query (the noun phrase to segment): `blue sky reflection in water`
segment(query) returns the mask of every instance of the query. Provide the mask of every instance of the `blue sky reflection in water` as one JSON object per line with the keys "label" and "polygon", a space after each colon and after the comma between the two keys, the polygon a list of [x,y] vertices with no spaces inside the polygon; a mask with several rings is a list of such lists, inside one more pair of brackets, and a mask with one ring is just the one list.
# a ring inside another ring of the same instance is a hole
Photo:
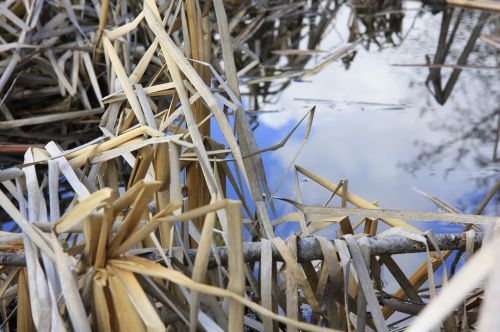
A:
{"label": "blue sky reflection in water", "polygon": [[[395,65],[424,64],[435,56],[443,13],[433,13],[418,2],[404,2],[405,9],[401,36],[402,42],[394,35],[397,46],[372,44],[369,50],[359,46],[348,70],[342,61],[336,61],[308,80],[294,81],[279,94],[261,104],[261,110],[270,112],[258,116],[258,126],[255,132],[260,148],[278,143],[313,104],[317,107],[311,136],[296,163],[336,183],[342,179],[349,179],[349,190],[385,208],[436,211],[435,205],[414,191],[414,187],[436,196],[465,212],[472,213],[489,189],[498,178],[498,163],[493,160],[497,132],[500,95],[500,72],[498,68],[498,50],[479,38],[468,60],[468,65],[484,67],[463,69],[449,99],[441,106],[426,86],[429,67]],[[304,131],[303,127],[283,149],[263,155],[272,191],[300,145]],[[330,51],[346,44],[351,8],[342,5],[318,49]],[[481,14],[474,11],[466,11],[450,49],[446,64],[455,64]],[[330,193],[311,181],[301,180],[301,191],[305,203],[322,204],[327,201]],[[291,171],[277,196],[294,197],[294,178]],[[442,223],[434,227],[434,232],[452,232],[461,230],[462,226]],[[286,236],[300,229],[298,225],[284,224],[278,227],[279,235]],[[490,20],[485,25],[480,34],[494,34],[495,22]],[[324,54],[312,56],[306,68],[314,67]],[[499,213],[498,205],[494,200],[485,213]],[[289,205],[276,202],[283,214],[294,209]],[[452,69],[442,67],[443,87]],[[334,237],[334,231],[330,228],[319,234]],[[431,225],[419,223],[419,227],[424,230]]]}
{"label": "blue sky reflection in water", "polygon": [[[314,76],[301,81],[294,81],[281,93],[262,104],[262,111],[277,111],[258,116],[258,126],[255,133],[260,147],[265,148],[281,140],[304,114],[315,104],[317,108],[312,134],[297,163],[336,183],[343,178],[349,179],[352,191],[387,208],[434,210],[434,205],[410,189],[417,187],[469,212],[477,205],[497,175],[497,163],[493,159],[497,128],[500,96],[500,76],[498,51],[480,37],[468,61],[471,68],[464,69],[450,97],[443,106],[438,103],[424,84],[430,70],[422,66],[407,66],[414,64],[425,64],[436,52],[443,14],[422,5],[420,1],[393,1],[396,7],[403,4],[401,33],[388,32],[393,44],[378,35],[379,46],[372,42],[368,50],[359,44],[348,67],[340,60],[331,64]],[[312,68],[324,57],[347,43],[352,10],[346,3],[340,5],[316,49],[320,52],[310,58],[306,68]],[[278,151],[263,154],[272,190],[275,187],[300,143],[303,132],[303,126],[287,145]],[[465,11],[446,63],[454,64],[478,20],[479,11]],[[322,204],[330,194],[311,182],[301,182],[305,203]],[[499,21],[498,14],[487,21],[481,35],[498,34]],[[293,178],[290,173],[278,196],[294,197]],[[389,7],[374,15],[381,16],[400,12]],[[451,68],[442,68],[444,82]],[[490,212],[498,212],[494,204],[489,204]],[[458,9],[452,14],[452,21],[457,19]],[[287,63],[286,57],[282,57],[280,65]],[[282,209],[289,206],[276,202]],[[291,231],[282,229],[285,235]],[[299,48],[307,49],[306,43]]]}
{"label": "blue sky reflection in water", "polygon": [[[337,183],[342,178],[349,179],[352,191],[387,208],[433,210],[434,206],[411,189],[417,187],[467,211],[476,200],[474,193],[483,194],[482,182],[497,175],[497,163],[492,162],[496,129],[498,120],[494,112],[498,110],[500,93],[499,71],[495,69],[464,69],[448,101],[443,105],[438,104],[425,85],[428,68],[392,66],[396,64],[424,64],[426,55],[433,56],[437,43],[441,14],[424,13],[412,23],[418,11],[410,10],[404,19],[403,34],[409,33],[400,46],[378,49],[375,45],[368,51],[359,46],[348,71],[340,61],[335,62],[308,81],[294,82],[281,93],[275,102],[264,104],[261,110],[274,110],[279,112],[260,115],[256,136],[262,148],[277,143],[314,104],[317,108],[312,134],[297,163]],[[278,180],[300,144],[303,133],[299,131],[284,149],[265,155],[270,181]],[[336,24],[321,44],[321,49],[330,49],[342,44],[342,27],[347,27],[349,8],[344,6],[338,15]],[[491,46],[479,41],[469,59],[470,64],[496,67],[498,58]],[[328,198],[328,194],[309,182],[302,182],[303,196],[310,203],[319,204]],[[468,35],[462,28],[452,49],[456,48],[459,53]],[[280,192],[284,197],[293,192],[293,179],[291,175]],[[477,16],[472,13],[465,23],[474,24]],[[443,69],[444,76],[452,70]],[[488,24],[482,32],[488,31]]]}

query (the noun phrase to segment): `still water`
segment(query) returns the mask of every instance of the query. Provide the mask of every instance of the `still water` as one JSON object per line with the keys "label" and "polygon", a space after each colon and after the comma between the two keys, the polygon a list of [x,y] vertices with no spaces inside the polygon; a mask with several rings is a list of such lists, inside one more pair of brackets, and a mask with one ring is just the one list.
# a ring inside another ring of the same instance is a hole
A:
{"label": "still water", "polygon": [[[276,60],[277,65],[297,71],[294,65],[301,64],[300,70],[313,68],[331,54],[350,42],[359,41],[350,55],[332,63],[313,76],[288,79],[274,79],[271,83],[249,84],[247,92],[259,90],[248,98],[248,108],[264,112],[257,116],[255,132],[260,148],[278,143],[314,104],[316,111],[311,134],[296,163],[336,183],[348,178],[349,190],[384,208],[435,211],[439,208],[416,192],[415,188],[435,196],[464,212],[471,213],[498,178],[500,150],[497,146],[500,104],[499,48],[486,40],[500,31],[500,18],[477,11],[431,9],[420,2],[409,1],[371,10],[369,15],[356,14],[354,8],[343,3],[330,13],[327,26],[313,53],[301,62],[296,59],[302,56],[285,55]],[[271,189],[275,188],[299,147],[305,133],[305,122],[282,149],[265,154],[264,159]],[[331,194],[311,181],[299,177],[303,202],[311,204],[324,204]],[[295,197],[293,167],[285,182],[277,192],[276,196]],[[449,232],[461,230],[461,226],[442,223],[433,227],[435,232]],[[278,232],[285,236],[298,230],[298,226],[286,224],[278,227]],[[486,210],[486,214],[499,214],[499,204],[494,199]],[[306,36],[298,44],[299,49],[311,49]],[[277,202],[282,213],[293,210],[291,206]],[[425,231],[431,225],[422,223],[418,226]],[[263,96],[262,92],[279,91],[272,95]],[[322,17],[310,19],[317,24]],[[334,235],[325,229],[324,235]],[[430,69],[429,63],[439,64]],[[309,27],[301,33],[307,35]]]}

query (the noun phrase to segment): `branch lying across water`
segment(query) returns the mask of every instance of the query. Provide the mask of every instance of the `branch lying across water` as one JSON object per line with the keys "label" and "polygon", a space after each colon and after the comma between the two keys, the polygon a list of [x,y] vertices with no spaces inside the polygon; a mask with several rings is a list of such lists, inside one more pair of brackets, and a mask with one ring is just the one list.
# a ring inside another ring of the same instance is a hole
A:
{"label": "branch lying across water", "polygon": [[[415,241],[399,235],[393,235],[384,237],[369,237],[367,242],[370,249],[370,253],[374,256],[415,253],[426,251],[426,247],[423,243]],[[323,255],[319,243],[315,237],[306,237],[297,239],[297,253],[299,262],[307,262],[315,260],[323,260]],[[464,250],[466,246],[466,233],[444,233],[433,235],[440,250]],[[245,242],[243,245],[243,253],[245,262],[248,263],[259,261],[261,254],[261,242]],[[25,260],[24,255],[12,253],[0,253],[0,265],[21,266],[25,266]],[[158,249],[146,248],[144,249],[137,249],[129,251],[128,255],[139,255],[152,260],[161,260],[160,254]],[[222,265],[227,265],[228,259],[228,250],[226,246],[216,248]],[[480,247],[483,239],[483,234],[477,233],[475,237],[474,246],[476,248]],[[172,255],[180,259],[182,256],[182,248],[176,247],[172,249]],[[277,249],[273,245],[272,249],[273,259],[281,261],[282,259]],[[197,249],[187,249],[187,254],[193,262],[197,253]],[[213,253],[210,253],[209,262],[209,267],[213,267],[217,266]],[[434,247],[429,241],[428,245],[430,251],[435,251]],[[166,250],[168,255],[170,250]]]}

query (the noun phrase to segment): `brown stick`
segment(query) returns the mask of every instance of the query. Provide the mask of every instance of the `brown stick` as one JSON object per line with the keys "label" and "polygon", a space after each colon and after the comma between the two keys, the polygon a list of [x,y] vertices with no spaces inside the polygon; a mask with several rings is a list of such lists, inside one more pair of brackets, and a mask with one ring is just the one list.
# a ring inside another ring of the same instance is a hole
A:
{"label": "brown stick", "polygon": [[[202,25],[202,22],[208,19],[205,17],[201,17],[202,14],[199,7],[199,2],[196,0],[188,0],[186,3],[186,10],[192,58],[196,60],[200,60],[209,63],[211,62],[210,42],[209,33],[209,28],[208,24]],[[203,173],[201,167],[198,163],[191,163],[186,170],[186,183],[187,193],[189,198],[188,203],[189,209],[194,209],[206,205],[210,202],[210,197]],[[193,104],[194,115],[196,123],[200,123],[205,118],[210,115],[210,112],[200,99]],[[210,87],[210,72],[208,68],[199,63],[194,62],[193,66],[205,83]],[[210,137],[210,121],[207,121],[199,126],[200,134],[204,137]],[[203,218],[198,218],[192,221],[200,231],[203,224]],[[203,32],[203,27],[207,30]]]}
{"label": "brown stick", "polygon": [[[402,236],[394,236],[383,237],[369,237],[368,240],[371,256],[375,256],[426,252],[425,244],[414,241]],[[319,243],[314,236],[297,239],[297,258],[300,263],[309,262],[315,260],[323,260],[323,255]],[[461,250],[465,249],[466,237],[465,233],[446,233],[434,235],[438,245],[441,250]],[[260,260],[261,256],[261,242],[245,242],[243,245],[243,255],[246,263],[256,262]],[[25,265],[24,255],[15,253],[0,253],[0,265],[21,266]],[[152,260],[160,260],[161,256],[157,249],[150,248],[132,250],[127,254],[134,255],[140,255]],[[222,264],[227,266],[228,258],[228,248],[224,246],[217,248]],[[273,245],[272,250],[273,259],[280,261],[282,260],[281,256],[278,250]],[[483,235],[478,233],[475,239],[475,247],[477,248],[481,246]],[[197,253],[197,249],[188,249],[187,252],[193,262]],[[209,267],[215,267],[216,263],[212,252],[209,258]],[[182,254],[182,248],[172,248],[175,257],[177,253]],[[431,243],[427,243],[431,251],[435,250]],[[170,250],[166,250],[167,254]]]}

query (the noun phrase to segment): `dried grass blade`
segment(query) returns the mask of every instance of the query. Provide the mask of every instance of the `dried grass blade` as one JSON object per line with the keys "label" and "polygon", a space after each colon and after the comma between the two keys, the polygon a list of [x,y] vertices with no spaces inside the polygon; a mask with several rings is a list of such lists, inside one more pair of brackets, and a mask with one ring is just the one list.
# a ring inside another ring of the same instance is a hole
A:
{"label": "dried grass blade", "polygon": [[[319,184],[327,189],[331,190],[332,192],[337,191],[337,195],[343,195],[343,188],[338,189],[336,185],[328,180],[313,173],[297,165],[296,164],[296,169],[301,173]],[[366,209],[380,209],[379,207],[369,202],[358,196],[351,193],[347,193],[347,200],[354,205]],[[421,231],[412,226],[404,221],[399,219],[389,218],[383,218],[384,222],[394,227],[403,227],[418,233]]]}
{"label": "dried grass blade", "polygon": [[100,108],[96,108],[96,109],[76,111],[72,112],[68,112],[55,114],[45,115],[22,119],[15,120],[1,121],[0,124],[0,129],[6,129],[17,128],[30,125],[42,124],[47,123],[68,120],[96,115],[104,112],[104,110]]}
{"label": "dried grass blade", "polygon": [[[82,183],[69,163],[64,157],[60,157],[56,159],[60,170],[75,191],[79,197],[79,199],[84,199],[90,196],[90,192],[86,186]],[[52,157],[61,156],[62,151],[55,142],[51,141],[45,147]]]}
{"label": "dried grass blade", "polygon": [[497,254],[500,243],[500,238],[495,238],[493,241],[482,247],[454,277],[435,299],[426,306],[409,328],[408,332],[426,331],[432,329],[440,324],[478,283],[483,280],[497,262]]}
{"label": "dried grass blade", "polygon": [[17,284],[18,291],[17,314],[17,324],[16,324],[18,331],[24,332],[35,331],[34,323],[32,318],[32,314],[30,304],[30,296],[28,288],[28,280],[27,273],[25,267],[20,272]]}
{"label": "dried grass blade", "polygon": [[146,328],[139,314],[133,305],[127,293],[127,289],[123,285],[117,275],[113,273],[115,269],[111,267],[107,268],[109,274],[107,279],[111,296],[113,307],[113,311],[116,316],[111,318],[112,330],[146,332]]}
{"label": "dried grass blade", "polygon": [[178,285],[211,295],[227,297],[233,299],[255,311],[262,316],[266,316],[285,324],[292,324],[298,328],[308,331],[328,331],[332,332],[337,330],[330,329],[301,322],[292,320],[268,310],[257,304],[230,291],[212,286],[197,283],[190,279],[180,272],[170,269],[165,268],[148,260],[135,257],[129,257],[125,259],[113,260],[109,261],[112,266],[133,272],[154,277],[163,278],[171,281]]}
{"label": "dried grass blade", "polygon": [[104,49],[111,62],[121,86],[123,90],[127,97],[127,99],[137,119],[142,126],[146,124],[144,116],[139,102],[136,95],[133,90],[131,84],[123,66],[111,42],[107,36],[103,36],[103,43]]}
{"label": "dried grass blade", "polygon": [[[228,290],[243,297],[245,293],[245,281],[244,272],[241,267],[244,265],[243,254],[243,232],[242,225],[241,204],[238,202],[230,201],[226,208],[228,222],[227,227],[227,239],[229,259],[228,265],[230,277],[228,288]],[[244,306],[236,300],[230,300],[229,307],[229,316],[228,329],[231,331],[243,330],[243,326]]]}
{"label": "dried grass blade", "polygon": [[107,278],[107,274],[104,270],[100,270],[95,274],[93,282],[93,310],[96,317],[96,325],[98,330],[108,332],[112,331],[112,328],[110,320],[110,312],[108,306],[108,302],[106,298]]}
{"label": "dried grass blade", "polygon": [[[288,318],[295,320],[299,320],[299,315],[298,311],[299,307],[298,290],[298,285],[292,272],[293,266],[286,265],[286,314]],[[297,260],[297,248],[296,237],[292,237],[287,240],[290,252],[295,260]],[[298,329],[291,325],[287,325],[287,331],[294,332],[298,332]]]}
{"label": "dried grass blade", "polygon": [[[260,282],[260,293],[262,301],[262,306],[268,310],[272,312],[274,308],[273,304],[272,291],[273,271],[275,269],[272,257],[272,245],[270,241],[266,239],[261,239],[261,250],[260,271],[261,275]],[[275,328],[272,320],[268,317],[263,317],[264,331],[274,331]]]}
{"label": "dried grass blade", "polygon": [[165,327],[155,309],[150,302],[136,278],[131,272],[118,269],[112,269],[112,272],[117,275],[122,284],[122,288],[126,291],[131,302],[137,312],[142,319],[146,327],[147,331],[155,332],[158,331],[166,331]]}
{"label": "dried grass blade", "polygon": [[40,235],[34,228],[34,226],[30,225],[28,222],[20,213],[5,195],[1,190],[0,193],[0,205],[4,210],[19,226],[30,240],[34,242],[50,259],[54,261],[55,259],[54,255],[51,249]]}
{"label": "dried grass blade", "polygon": [[85,199],[81,201],[76,205],[60,219],[56,223],[54,229],[58,234],[63,233],[67,231],[84,220],[87,216],[94,212],[97,209],[104,206],[104,205],[109,204],[114,195],[114,191],[109,188],[105,188],[93,193]]}
{"label": "dried grass blade", "polygon": [[357,242],[352,235],[344,235],[352,258],[352,262],[356,271],[359,283],[364,294],[376,327],[378,331],[388,331],[388,327],[382,313],[373,289],[373,283],[370,278],[367,267],[366,267],[362,252]]}
{"label": "dried grass blade", "polygon": [[[373,218],[378,218],[385,221],[393,227],[402,227],[400,224],[398,226],[394,220],[405,219],[416,221],[428,221],[435,220],[469,224],[486,224],[500,222],[500,217],[476,215],[469,215],[453,213],[441,213],[399,210],[395,210],[364,208],[340,208],[330,207],[308,206],[301,206],[304,212],[308,221],[314,222],[320,221],[325,218],[348,216],[353,216]],[[403,227],[408,229],[408,227]]]}
{"label": "dried grass blade", "polygon": [[87,315],[85,310],[78,290],[78,286],[71,271],[71,267],[75,268],[75,266],[69,263],[69,257],[64,253],[62,248],[59,244],[57,238],[53,235],[52,247],[54,248],[57,272],[60,279],[62,291],[67,309],[69,314],[73,329],[78,332],[84,332],[91,331],[90,325],[87,319]]}
{"label": "dried grass blade", "polygon": [[287,268],[287,273],[291,273],[298,285],[302,290],[307,301],[311,306],[313,311],[318,312],[322,312],[319,304],[310,285],[307,280],[304,272],[291,252],[282,239],[276,237],[271,240],[274,245],[278,250],[283,258],[286,264]]}
{"label": "dried grass blade", "polygon": [[[210,213],[206,215],[198,247],[198,252],[194,263],[192,277],[193,281],[198,282],[202,282],[206,275],[208,265],[208,261],[212,239],[212,235],[215,222],[215,213]],[[190,331],[195,332],[198,325],[199,295],[196,291],[191,292],[190,307]]]}
{"label": "dried grass blade", "polygon": [[247,183],[248,181],[242,157],[236,139],[233,134],[227,119],[223,112],[220,108],[214,96],[198,74],[183,55],[167,33],[162,27],[157,9],[156,4],[150,0],[145,0],[146,19],[150,27],[158,38],[163,52],[167,60],[169,56],[186,76],[191,83],[200,94],[207,104],[210,109],[213,113],[230,148],[239,166],[242,171]]}

